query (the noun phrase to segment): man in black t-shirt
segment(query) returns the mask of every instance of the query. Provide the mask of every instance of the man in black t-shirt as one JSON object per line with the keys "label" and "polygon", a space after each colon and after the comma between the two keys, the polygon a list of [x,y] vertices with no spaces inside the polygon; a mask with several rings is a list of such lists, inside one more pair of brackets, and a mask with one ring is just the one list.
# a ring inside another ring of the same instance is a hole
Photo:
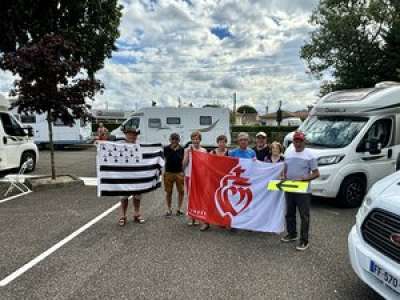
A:
{"label": "man in black t-shirt", "polygon": [[178,133],[172,133],[170,136],[170,145],[164,147],[165,166],[164,181],[164,187],[166,194],[166,199],[167,209],[166,217],[172,217],[172,199],[173,187],[175,183],[178,193],[178,208],[176,213],[177,217],[183,215],[182,208],[184,196],[184,184],[183,165],[182,165],[184,154],[184,149],[179,145],[180,139]]}
{"label": "man in black t-shirt", "polygon": [[256,152],[256,156],[257,160],[261,161],[265,161],[266,157],[268,157],[270,154],[270,149],[267,143],[267,134],[264,132],[258,132],[256,135],[256,146],[252,149]]}

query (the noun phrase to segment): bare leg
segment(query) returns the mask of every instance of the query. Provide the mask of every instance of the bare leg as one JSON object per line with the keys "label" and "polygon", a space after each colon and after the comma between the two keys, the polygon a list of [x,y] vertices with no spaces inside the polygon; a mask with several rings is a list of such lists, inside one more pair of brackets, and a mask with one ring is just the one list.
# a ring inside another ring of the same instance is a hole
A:
{"label": "bare leg", "polygon": [[172,209],[172,192],[167,192],[166,195],[166,202],[169,213]]}
{"label": "bare leg", "polygon": [[120,200],[121,204],[121,211],[122,217],[126,217],[128,205],[128,198],[125,198]]}
{"label": "bare leg", "polygon": [[134,216],[140,216],[140,195],[134,195],[133,198],[134,214]]}
{"label": "bare leg", "polygon": [[184,198],[184,192],[179,192],[178,195],[178,210],[181,211],[182,211],[182,209]]}

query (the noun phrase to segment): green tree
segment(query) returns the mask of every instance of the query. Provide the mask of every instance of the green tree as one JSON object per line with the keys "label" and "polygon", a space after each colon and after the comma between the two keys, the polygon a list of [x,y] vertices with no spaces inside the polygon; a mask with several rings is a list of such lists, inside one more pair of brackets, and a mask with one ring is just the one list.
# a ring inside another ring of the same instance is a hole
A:
{"label": "green tree", "polygon": [[[371,87],[377,82],[392,79],[384,70],[387,64],[385,52],[385,44],[388,50],[392,51],[393,47],[399,51],[398,44],[388,45],[388,42],[392,42],[394,33],[390,32],[395,28],[393,25],[398,17],[399,11],[397,5],[398,0],[321,0],[319,5],[312,15],[309,22],[317,28],[312,32],[310,41],[301,48],[301,58],[305,59],[312,75],[320,79],[325,79],[321,87],[321,94],[340,89]],[[399,67],[400,61],[396,60],[395,66]]]}
{"label": "green tree", "polygon": [[241,114],[245,113],[247,114],[252,113],[257,113],[257,110],[253,107],[249,105],[243,105],[239,107],[238,106],[237,111],[239,113],[243,113]]}
{"label": "green tree", "polygon": [[82,0],[78,1],[60,0],[2,0],[0,11],[0,69],[8,70],[17,76],[11,95],[19,97],[15,104],[20,112],[46,113],[49,127],[49,136],[51,155],[52,178],[55,179],[54,148],[52,138],[52,125],[55,119],[60,119],[66,124],[72,124],[76,118],[86,117],[88,106],[84,99],[93,99],[95,93],[103,88],[102,84],[95,79],[95,72],[101,69],[104,65],[104,60],[109,57],[116,48],[114,44],[119,35],[118,27],[120,23],[122,6],[118,5],[118,0]]}
{"label": "green tree", "polygon": [[385,42],[384,48],[383,49],[384,53],[383,59],[382,74],[385,80],[394,81],[398,81],[400,78],[400,8],[399,13],[395,19],[390,30],[385,33],[383,37]]}
{"label": "green tree", "polygon": [[0,52],[12,52],[32,42],[37,42],[47,34],[62,35],[65,40],[74,44],[76,48],[74,55],[82,62],[90,77],[104,66],[104,60],[111,57],[112,51],[116,50],[115,41],[119,36],[118,29],[120,22],[122,6],[118,4],[118,0],[81,0],[77,1],[65,0],[2,0],[0,6]]}

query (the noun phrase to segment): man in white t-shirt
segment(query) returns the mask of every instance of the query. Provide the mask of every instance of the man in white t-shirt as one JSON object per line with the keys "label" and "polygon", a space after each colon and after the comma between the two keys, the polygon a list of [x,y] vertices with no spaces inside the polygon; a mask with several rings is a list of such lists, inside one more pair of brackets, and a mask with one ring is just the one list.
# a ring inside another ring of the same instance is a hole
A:
{"label": "man in white t-shirt", "polygon": [[[297,131],[293,137],[293,143],[294,149],[285,154],[285,167],[282,175],[283,179],[303,181],[310,181],[320,176],[317,159],[311,151],[305,148],[305,137],[304,133]],[[287,207],[286,218],[286,223],[287,235],[280,240],[283,242],[297,241],[296,214],[296,207],[298,208],[301,221],[300,242],[296,249],[300,251],[306,250],[309,246],[309,235],[310,213],[311,190],[309,185],[308,193],[285,193]]]}

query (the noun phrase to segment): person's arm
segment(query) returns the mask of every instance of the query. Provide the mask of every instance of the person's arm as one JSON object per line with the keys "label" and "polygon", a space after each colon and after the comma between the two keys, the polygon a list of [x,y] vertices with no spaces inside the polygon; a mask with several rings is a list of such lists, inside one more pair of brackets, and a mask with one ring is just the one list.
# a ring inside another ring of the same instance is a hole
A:
{"label": "person's arm", "polygon": [[281,173],[280,178],[282,180],[286,180],[287,178],[287,164],[285,161],[284,166],[284,167]]}
{"label": "person's arm", "polygon": [[302,181],[311,181],[319,177],[320,175],[320,173],[318,169],[314,169],[316,170],[312,170],[310,174],[307,176],[301,178]]}
{"label": "person's arm", "polygon": [[184,155],[182,165],[183,163],[183,168],[186,168],[189,163],[189,153],[191,150],[191,146],[188,146],[190,147],[184,150]]}

